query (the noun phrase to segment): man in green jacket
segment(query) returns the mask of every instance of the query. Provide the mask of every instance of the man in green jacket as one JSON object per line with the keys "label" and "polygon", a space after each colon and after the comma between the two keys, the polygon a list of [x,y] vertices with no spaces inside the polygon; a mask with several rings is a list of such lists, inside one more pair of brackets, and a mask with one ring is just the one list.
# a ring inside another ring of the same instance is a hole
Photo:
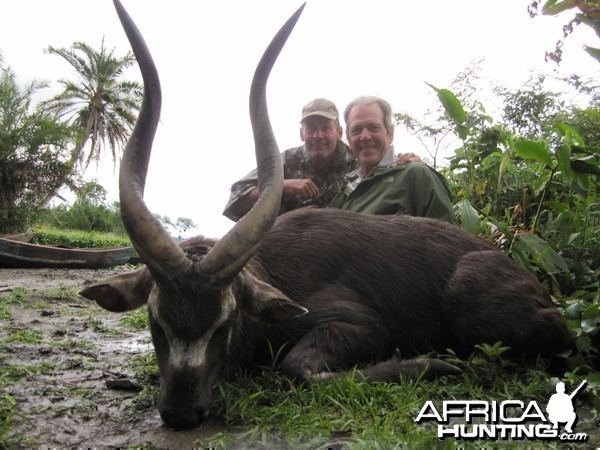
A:
{"label": "man in green jacket", "polygon": [[422,163],[411,162],[397,165],[394,156],[393,142],[394,128],[392,117],[392,108],[388,102],[378,97],[362,96],[352,101],[345,109],[344,116],[347,128],[346,132],[350,149],[359,162],[359,167],[347,175],[348,184],[332,200],[329,206],[368,214],[406,214],[434,218],[456,224],[456,218],[453,212],[451,194],[445,180],[439,173]]}

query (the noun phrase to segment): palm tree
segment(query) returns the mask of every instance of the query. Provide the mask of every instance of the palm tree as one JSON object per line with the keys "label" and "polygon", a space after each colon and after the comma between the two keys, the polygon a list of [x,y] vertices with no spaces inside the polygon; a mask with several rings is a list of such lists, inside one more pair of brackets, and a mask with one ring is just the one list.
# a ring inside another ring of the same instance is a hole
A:
{"label": "palm tree", "polygon": [[115,167],[120,156],[120,149],[127,140],[134,124],[141,104],[142,88],[139,83],[121,79],[125,70],[135,63],[135,58],[130,51],[123,57],[114,56],[115,49],[109,51],[104,47],[104,39],[99,52],[83,42],[75,42],[71,48],[60,48],[48,47],[48,52],[62,57],[74,68],[79,81],[59,80],[64,88],[62,92],[50,99],[41,103],[40,108],[45,111],[53,112],[68,123],[77,127],[81,131],[71,155],[71,164],[80,163],[84,172],[92,161],[99,162],[104,148],[109,147]]}

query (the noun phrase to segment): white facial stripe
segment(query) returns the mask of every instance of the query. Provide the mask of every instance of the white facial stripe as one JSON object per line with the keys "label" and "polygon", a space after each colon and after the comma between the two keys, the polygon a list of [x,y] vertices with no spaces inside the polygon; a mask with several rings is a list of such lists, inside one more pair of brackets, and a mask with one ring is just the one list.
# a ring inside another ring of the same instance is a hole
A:
{"label": "white facial stripe", "polygon": [[[232,288],[229,286],[223,294],[222,303],[221,314],[201,338],[191,343],[185,342],[175,336],[172,329],[161,319],[157,313],[157,299],[151,295],[148,304],[152,311],[154,317],[162,328],[166,336],[169,343],[169,364],[175,369],[185,367],[199,367],[206,363],[206,354],[208,345],[216,330],[225,323],[235,308],[236,300],[233,294]],[[231,336],[231,330],[227,342],[227,347],[229,347]]]}
{"label": "white facial stripe", "polygon": [[177,369],[184,367],[199,367],[203,365],[205,361],[208,344],[214,332],[215,328],[211,328],[204,337],[188,345],[188,344],[178,339],[169,339],[170,347],[169,365],[175,369]]}

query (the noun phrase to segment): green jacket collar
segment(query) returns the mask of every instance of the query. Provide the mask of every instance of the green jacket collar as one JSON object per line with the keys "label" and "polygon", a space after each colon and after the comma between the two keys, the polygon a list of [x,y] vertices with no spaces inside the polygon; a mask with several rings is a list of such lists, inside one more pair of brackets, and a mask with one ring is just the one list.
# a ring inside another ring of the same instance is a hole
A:
{"label": "green jacket collar", "polygon": [[363,181],[371,178],[377,175],[391,166],[395,166],[394,155],[394,148],[392,144],[382,158],[378,164],[365,179],[362,176],[361,167],[359,167],[353,171],[347,174],[346,177],[348,183],[347,188],[350,188],[350,193]]}

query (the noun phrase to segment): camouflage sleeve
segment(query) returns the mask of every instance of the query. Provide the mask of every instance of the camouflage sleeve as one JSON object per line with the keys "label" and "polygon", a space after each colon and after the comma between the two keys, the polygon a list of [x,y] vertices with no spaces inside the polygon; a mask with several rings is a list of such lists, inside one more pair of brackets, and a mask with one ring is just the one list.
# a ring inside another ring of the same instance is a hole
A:
{"label": "camouflage sleeve", "polygon": [[232,185],[230,197],[222,214],[235,222],[240,219],[232,213],[232,206],[243,197],[249,193],[258,184],[257,177],[257,171],[255,169],[241,179],[237,181]]}
{"label": "camouflage sleeve", "polygon": [[[236,182],[232,185],[230,197],[222,214],[235,222],[241,218],[233,214],[232,210],[236,203],[258,185],[258,178],[257,169],[254,169],[248,174]],[[288,149],[281,153],[284,170],[284,179],[296,178],[301,163],[303,146]],[[280,214],[287,211],[282,203],[282,208]]]}

